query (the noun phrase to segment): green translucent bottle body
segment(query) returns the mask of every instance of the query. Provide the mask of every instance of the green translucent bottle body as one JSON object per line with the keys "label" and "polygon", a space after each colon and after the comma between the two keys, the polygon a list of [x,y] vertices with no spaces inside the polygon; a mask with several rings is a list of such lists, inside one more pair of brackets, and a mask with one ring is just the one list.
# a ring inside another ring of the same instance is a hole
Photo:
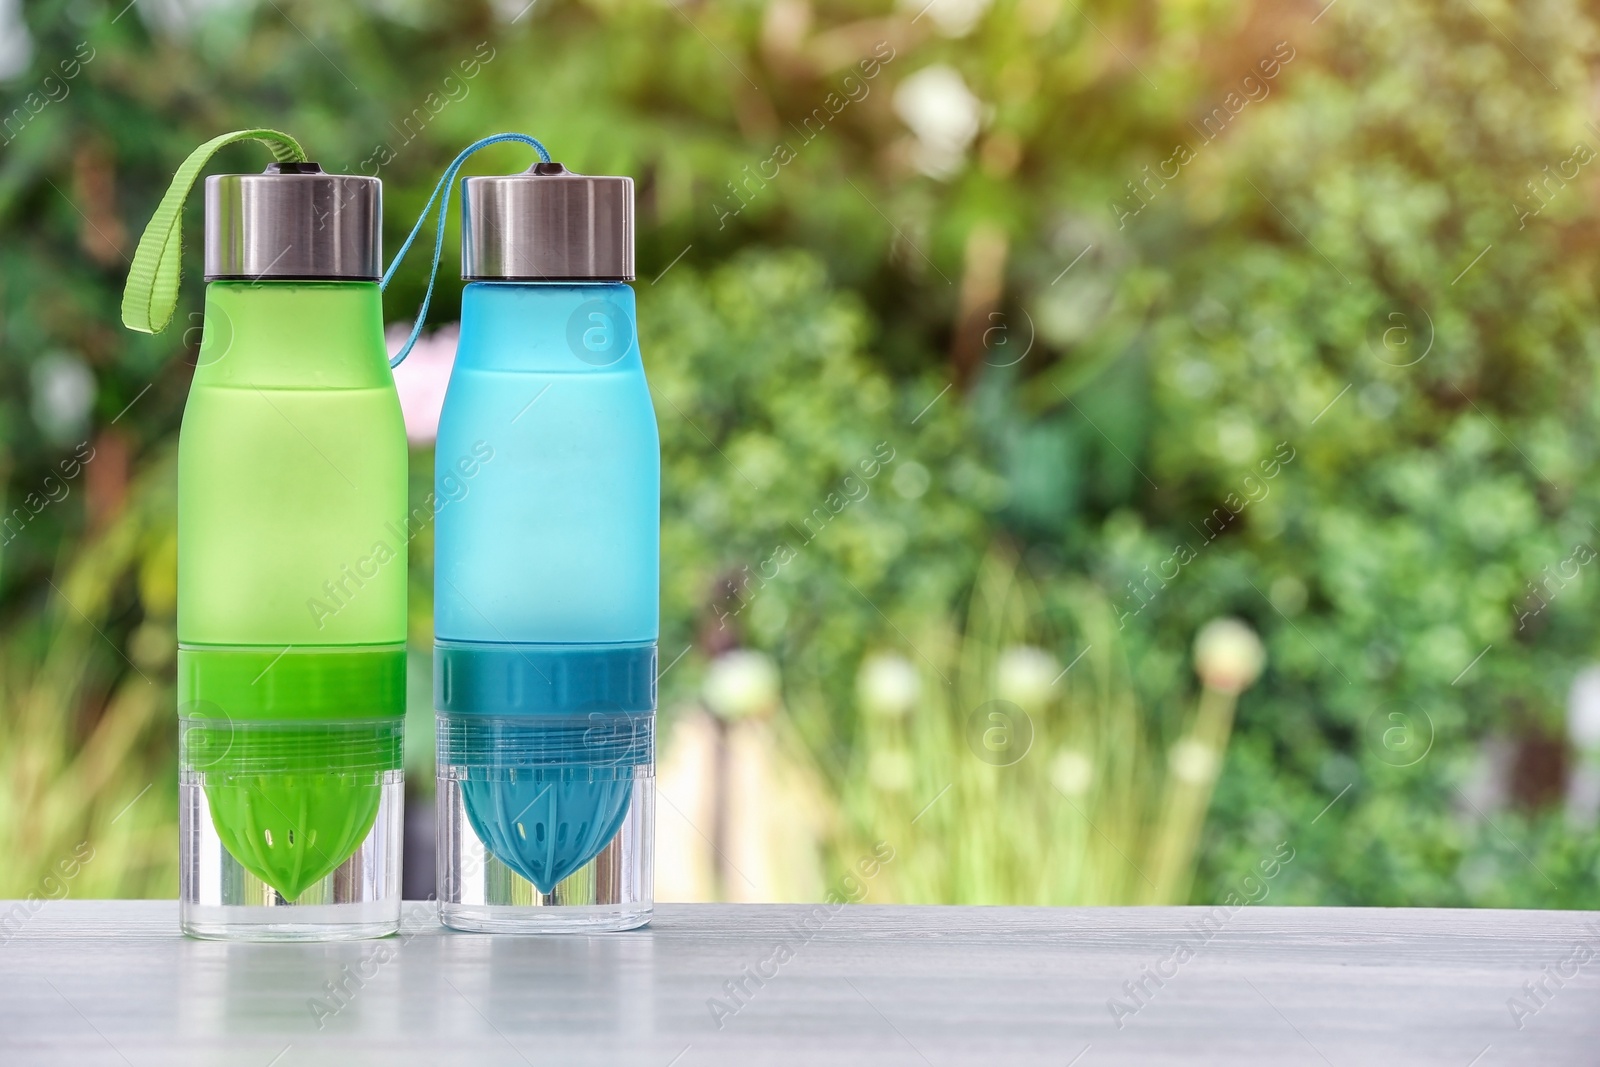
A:
{"label": "green translucent bottle body", "polygon": [[407,519],[406,444],[402,417],[382,341],[380,291],[373,282],[214,281],[207,288],[204,336],[182,424],[179,460],[179,702],[184,780],[202,785],[211,824],[226,850],[242,868],[292,903],[323,883],[360,848],[374,827],[387,782],[398,781],[404,700]]}

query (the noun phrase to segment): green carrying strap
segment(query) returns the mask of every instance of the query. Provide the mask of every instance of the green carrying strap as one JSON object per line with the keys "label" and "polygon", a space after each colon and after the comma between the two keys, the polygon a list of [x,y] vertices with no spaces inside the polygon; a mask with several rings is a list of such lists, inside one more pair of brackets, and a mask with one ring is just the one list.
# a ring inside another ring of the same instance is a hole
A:
{"label": "green carrying strap", "polygon": [[181,165],[141,237],[128,276],[121,307],[122,323],[129,329],[148,334],[160,333],[170,322],[176,306],[180,279],[183,207],[201,171],[218,149],[242,140],[256,140],[268,146],[277,162],[307,162],[307,156],[299,142],[287,134],[267,128],[231,132],[210,140],[193,151]]}

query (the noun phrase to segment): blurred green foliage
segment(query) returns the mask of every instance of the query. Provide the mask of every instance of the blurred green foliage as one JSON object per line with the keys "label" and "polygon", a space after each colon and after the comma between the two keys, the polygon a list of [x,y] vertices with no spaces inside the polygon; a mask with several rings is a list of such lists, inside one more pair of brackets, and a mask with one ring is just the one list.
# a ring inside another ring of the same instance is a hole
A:
{"label": "blurred green foliage", "polygon": [[[1284,839],[1298,854],[1274,884],[1274,902],[1595,907],[1600,837],[1566,824],[1558,801],[1573,763],[1561,716],[1570,677],[1596,654],[1596,579],[1574,554],[1600,536],[1600,502],[1585,478],[1595,456],[1595,128],[1589,120],[1597,11],[1569,0],[1363,0],[1279,5],[1236,0],[938,0],[914,4],[607,0],[138,3],[39,0],[25,9],[33,62],[0,91],[0,461],[8,513],[28,512],[0,550],[1,728],[3,894],[25,893],[81,840],[122,859],[85,864],[82,892],[173,892],[173,738],[170,704],[170,462],[198,331],[141,338],[116,322],[125,260],[172,170],[194,144],[221,130],[268,124],[295,133],[326,166],[383,176],[392,250],[458,146],[504,127],[535,133],[575,170],[635,175],[639,194],[640,325],[664,446],[663,662],[692,651],[664,680],[663,707],[694,697],[708,654],[744,642],[778,657],[799,732],[840,794],[849,797],[871,739],[850,698],[859,661],[875,648],[911,655],[927,620],[962,618],[985,552],[998,541],[1020,556],[1065,661],[1077,646],[1085,579],[1110,606],[1140,708],[1188,706],[1190,642],[1208,618],[1243,616],[1268,644],[1268,672],[1244,697],[1204,840],[1194,900],[1216,899]],[[1007,817],[1049,826],[1065,810],[1054,792],[1009,790]],[[429,536],[416,539],[414,638],[426,647]],[[409,318],[425,280],[410,264],[387,295],[391,318]],[[196,198],[180,327],[199,306]],[[523,150],[497,146],[474,159],[477,173],[524,166]],[[262,160],[234,147],[218,167],[255,170]],[[1028,899],[1036,883],[1018,876],[995,899]],[[80,440],[97,458],[60,482]],[[442,285],[436,320],[454,317],[457,288]]]}

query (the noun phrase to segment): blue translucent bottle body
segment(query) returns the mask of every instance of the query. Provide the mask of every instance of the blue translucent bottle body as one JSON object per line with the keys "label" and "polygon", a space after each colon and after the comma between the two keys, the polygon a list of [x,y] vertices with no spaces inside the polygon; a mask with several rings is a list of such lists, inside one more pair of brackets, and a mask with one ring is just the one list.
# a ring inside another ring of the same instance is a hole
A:
{"label": "blue translucent bottle body", "polygon": [[483,930],[627,929],[649,920],[651,908],[654,719],[659,576],[659,438],[634,327],[634,294],[626,284],[496,281],[471,283],[464,290],[459,347],[440,422],[436,455],[435,699],[439,717],[440,915],[448,925]]}

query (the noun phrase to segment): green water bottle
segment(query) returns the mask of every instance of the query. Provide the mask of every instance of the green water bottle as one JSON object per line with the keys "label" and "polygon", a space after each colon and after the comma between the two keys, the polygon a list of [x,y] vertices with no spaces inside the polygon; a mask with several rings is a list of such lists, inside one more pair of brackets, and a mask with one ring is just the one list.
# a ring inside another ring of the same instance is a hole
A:
{"label": "green water bottle", "polygon": [[260,140],[277,159],[263,174],[214,175],[205,181],[205,300],[203,338],[183,419],[179,449],[178,699],[180,722],[180,919],[185,932],[204,937],[288,940],[366,937],[394,932],[399,920],[407,563],[407,449],[402,417],[383,341],[381,312],[380,183],[372,178],[324,173],[288,135],[258,129],[216,138],[186,160],[141,241],[123,302],[124,324],[152,334],[165,327],[177,299],[181,205],[212,152],[236,140]]}

